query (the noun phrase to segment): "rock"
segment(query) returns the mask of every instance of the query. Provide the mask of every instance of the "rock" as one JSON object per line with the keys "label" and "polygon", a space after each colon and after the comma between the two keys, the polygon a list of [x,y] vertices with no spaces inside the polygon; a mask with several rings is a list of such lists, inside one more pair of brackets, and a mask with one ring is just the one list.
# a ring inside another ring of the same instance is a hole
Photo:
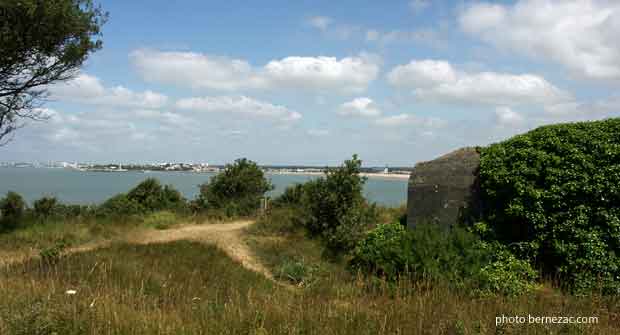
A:
{"label": "rock", "polygon": [[470,213],[479,209],[479,191],[477,175],[480,163],[480,156],[475,148],[467,147],[452,152],[433,160],[416,164],[410,176],[408,190],[407,226],[412,229],[416,224],[427,222],[437,223],[445,227],[453,225]]}

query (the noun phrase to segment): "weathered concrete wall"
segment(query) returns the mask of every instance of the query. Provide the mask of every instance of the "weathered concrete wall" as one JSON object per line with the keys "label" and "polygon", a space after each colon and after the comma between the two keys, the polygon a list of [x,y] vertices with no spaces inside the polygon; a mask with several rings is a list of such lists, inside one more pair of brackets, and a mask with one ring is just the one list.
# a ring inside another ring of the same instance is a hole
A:
{"label": "weathered concrete wall", "polygon": [[418,163],[410,175],[408,190],[408,199],[407,222],[409,228],[424,222],[433,222],[445,226],[453,225],[460,219],[460,215],[466,211],[478,206],[479,198],[477,183],[477,173],[480,163],[479,153],[473,148],[462,148],[431,161]]}

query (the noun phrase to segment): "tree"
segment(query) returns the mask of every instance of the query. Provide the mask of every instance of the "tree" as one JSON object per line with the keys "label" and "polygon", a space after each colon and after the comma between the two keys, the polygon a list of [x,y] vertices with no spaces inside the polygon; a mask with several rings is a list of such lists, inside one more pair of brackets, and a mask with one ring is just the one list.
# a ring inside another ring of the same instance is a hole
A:
{"label": "tree", "polygon": [[200,186],[200,193],[195,203],[197,208],[224,210],[226,214],[230,216],[239,215],[250,215],[260,207],[260,200],[266,192],[273,189],[273,185],[265,177],[263,171],[259,168],[255,162],[242,158],[244,159],[238,159],[232,164],[227,164],[223,172],[211,178],[209,182]]}
{"label": "tree", "polygon": [[7,229],[11,229],[17,226],[22,218],[23,217],[26,205],[22,197],[18,194],[14,192],[9,191],[6,196],[0,200],[0,230]]}
{"label": "tree", "polygon": [[50,84],[65,81],[74,77],[83,63],[91,53],[101,48],[100,28],[107,19],[107,14],[89,0],[0,0],[0,145],[5,144],[10,140],[8,135],[22,126],[24,119],[40,120],[46,118],[39,108],[48,96],[48,88]]}
{"label": "tree", "polygon": [[306,183],[304,186],[302,198],[305,226],[312,235],[321,237],[325,240],[328,250],[335,254],[351,250],[362,236],[365,229],[378,221],[374,205],[369,205],[363,195],[363,188],[367,178],[360,175],[362,161],[354,154],[351,160],[346,160],[342,166],[334,169],[325,171],[325,177],[316,179]]}

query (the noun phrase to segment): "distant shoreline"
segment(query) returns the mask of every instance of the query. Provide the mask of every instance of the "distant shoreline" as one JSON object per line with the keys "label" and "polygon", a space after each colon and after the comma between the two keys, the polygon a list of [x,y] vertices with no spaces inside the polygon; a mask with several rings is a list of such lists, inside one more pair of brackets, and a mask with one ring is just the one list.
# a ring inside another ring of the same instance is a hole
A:
{"label": "distant shoreline", "polygon": [[[403,180],[404,179],[409,179],[409,174],[395,174],[373,173],[360,173],[360,175],[366,177],[370,178],[391,179]],[[290,171],[282,172],[272,171],[268,171],[267,174],[288,175],[297,175],[320,176],[325,174],[322,172],[296,172]]]}

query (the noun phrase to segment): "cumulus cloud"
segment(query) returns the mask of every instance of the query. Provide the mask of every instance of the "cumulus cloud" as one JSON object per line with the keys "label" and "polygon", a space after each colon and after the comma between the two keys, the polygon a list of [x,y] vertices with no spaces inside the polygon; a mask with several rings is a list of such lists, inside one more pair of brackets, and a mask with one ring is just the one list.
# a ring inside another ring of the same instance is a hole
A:
{"label": "cumulus cloud", "polygon": [[520,114],[514,111],[508,107],[503,106],[496,108],[495,113],[495,122],[498,126],[505,127],[515,127],[521,125],[524,121],[524,117]]}
{"label": "cumulus cloud", "polygon": [[432,87],[447,83],[452,83],[457,81],[457,76],[456,72],[448,62],[439,60],[421,60],[419,61],[413,60],[405,65],[396,66],[393,70],[389,72],[387,77],[390,84],[396,87],[403,88],[417,88]]}
{"label": "cumulus cloud", "polygon": [[229,113],[252,116],[261,119],[282,121],[283,122],[290,122],[297,121],[303,117],[300,113],[290,110],[283,106],[275,105],[270,103],[257,100],[244,96],[208,96],[206,97],[196,97],[181,99],[176,102],[176,107],[181,110],[185,110],[201,112]]}
{"label": "cumulus cloud", "polygon": [[122,107],[149,108],[160,108],[166,105],[169,97],[149,90],[142,92],[135,92],[122,86],[108,87],[104,87],[99,78],[87,74],[81,73],[75,78],[69,81],[54,85],[49,88],[53,99],[80,103],[85,104]]}
{"label": "cumulus cloud", "polygon": [[482,72],[470,73],[455,70],[449,62],[438,60],[413,60],[409,64],[397,66],[387,75],[388,81],[393,86],[398,88],[413,89],[416,97],[422,100],[427,100],[482,104],[501,105],[540,104],[544,105],[558,103],[572,99],[571,95],[553,85],[541,77],[533,74],[521,74],[517,75],[504,73],[490,72]]}
{"label": "cumulus cloud", "polygon": [[420,126],[428,128],[439,128],[444,125],[444,121],[438,118],[432,117],[420,117],[410,114],[403,113],[401,114],[383,117],[375,120],[375,124],[380,126],[389,127],[414,126]]}
{"label": "cumulus cloud", "polygon": [[164,52],[149,50],[136,50],[130,53],[130,58],[134,66],[146,81],[188,86],[195,88],[205,88],[221,90],[235,90],[243,88],[263,88],[268,84],[261,78],[247,61],[243,60],[191,52]]}
{"label": "cumulus cloud", "polygon": [[372,58],[364,55],[360,57],[347,57],[339,60],[333,57],[288,57],[281,60],[273,61],[269,62],[264,68],[264,75],[275,87],[290,87],[305,88],[317,90],[340,90],[348,92],[360,92],[365,90],[369,83],[375,79],[379,71],[379,66],[374,62]]}
{"label": "cumulus cloud", "polygon": [[376,117],[381,115],[381,112],[378,107],[373,100],[367,97],[358,97],[351,101],[342,104],[338,110],[338,114],[343,116],[358,117]]}
{"label": "cumulus cloud", "polygon": [[374,58],[364,54],[354,57],[347,57],[340,59],[333,57],[288,57],[278,60],[272,60],[262,67],[254,68],[247,61],[197,53],[187,52],[166,52],[146,50],[137,50],[130,54],[133,64],[147,81],[176,84],[196,88],[202,88],[229,91],[244,89],[305,89],[317,91],[360,92],[365,90],[370,82],[375,79],[379,71],[379,67]]}
{"label": "cumulus cloud", "polygon": [[573,1],[531,0],[521,0],[512,5],[506,5],[483,3],[475,3],[467,7],[460,13],[459,20],[462,30],[500,48],[555,62],[562,65],[578,75],[595,79],[620,80],[620,8],[620,4],[616,1],[595,0]]}

